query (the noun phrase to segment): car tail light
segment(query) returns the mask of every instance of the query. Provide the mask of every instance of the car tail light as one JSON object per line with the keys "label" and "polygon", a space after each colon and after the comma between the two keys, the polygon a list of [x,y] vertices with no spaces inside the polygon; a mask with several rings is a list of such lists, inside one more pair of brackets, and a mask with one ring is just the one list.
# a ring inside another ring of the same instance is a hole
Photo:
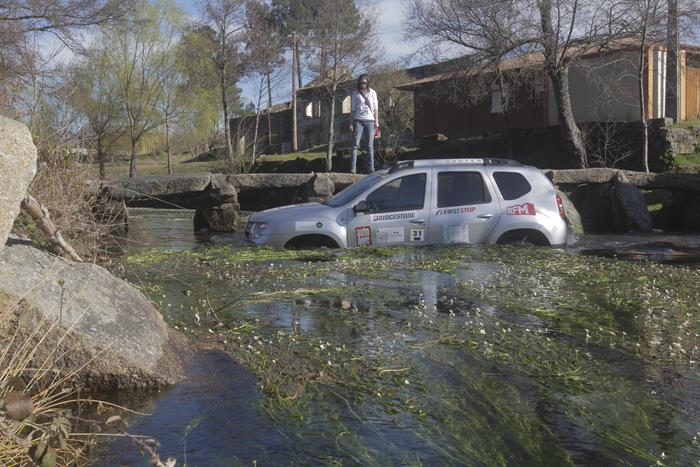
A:
{"label": "car tail light", "polygon": [[566,219],[566,215],[563,204],[561,196],[557,194],[556,197],[556,201],[559,212],[560,215],[562,219]]}

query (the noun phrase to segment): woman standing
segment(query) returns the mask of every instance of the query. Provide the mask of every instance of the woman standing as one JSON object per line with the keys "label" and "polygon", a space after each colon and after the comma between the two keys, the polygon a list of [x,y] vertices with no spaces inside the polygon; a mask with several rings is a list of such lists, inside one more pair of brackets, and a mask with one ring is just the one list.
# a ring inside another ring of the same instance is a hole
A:
{"label": "woman standing", "polygon": [[356,165],[358,148],[359,148],[363,133],[367,133],[368,146],[367,148],[369,163],[369,173],[374,172],[374,141],[375,133],[379,128],[379,118],[378,101],[376,92],[369,87],[369,80],[367,74],[361,74],[357,81],[357,90],[352,92],[351,101],[351,130],[353,133],[351,173],[356,173]]}

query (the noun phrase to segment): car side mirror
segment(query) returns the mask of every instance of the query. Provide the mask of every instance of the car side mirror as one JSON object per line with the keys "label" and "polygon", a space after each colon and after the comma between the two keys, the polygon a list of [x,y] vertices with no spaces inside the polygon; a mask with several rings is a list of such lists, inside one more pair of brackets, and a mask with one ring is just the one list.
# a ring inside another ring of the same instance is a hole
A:
{"label": "car side mirror", "polygon": [[364,213],[370,211],[369,206],[366,200],[361,200],[353,207],[353,211],[356,213]]}

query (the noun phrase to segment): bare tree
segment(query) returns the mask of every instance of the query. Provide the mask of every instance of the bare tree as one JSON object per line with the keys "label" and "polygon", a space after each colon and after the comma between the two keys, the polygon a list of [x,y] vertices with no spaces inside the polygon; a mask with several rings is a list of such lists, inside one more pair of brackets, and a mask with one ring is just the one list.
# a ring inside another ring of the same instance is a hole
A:
{"label": "bare tree", "polygon": [[234,152],[231,139],[229,99],[231,90],[236,86],[240,73],[238,69],[240,63],[239,50],[241,42],[241,33],[244,28],[245,0],[203,0],[199,3],[203,21],[215,30],[218,46],[216,52],[210,57],[214,64],[219,78],[219,83],[224,122],[224,129],[226,144],[226,154],[229,162],[233,162]]}
{"label": "bare tree", "polygon": [[82,58],[72,66],[69,82],[73,89],[69,100],[70,104],[86,120],[87,126],[95,143],[96,155],[99,165],[99,179],[105,179],[105,153],[123,132],[123,118],[122,107],[118,97],[117,83],[113,76],[109,56],[103,43],[90,49],[86,50]]}
{"label": "bare tree", "polygon": [[164,78],[170,70],[170,57],[174,52],[173,48],[177,38],[177,32],[173,26],[173,17],[180,14],[176,8],[144,3],[133,12],[133,20],[131,24],[110,29],[109,36],[105,39],[114,46],[111,58],[118,81],[119,97],[124,109],[126,124],[126,132],[130,141],[131,151],[129,176],[136,176],[137,145],[146,134],[165,123],[163,117],[158,108],[159,103],[163,96]]}
{"label": "bare tree", "polygon": [[396,62],[376,67],[372,72],[372,86],[378,94],[379,106],[382,112],[381,126],[382,130],[382,139],[385,147],[395,153],[400,145],[402,135],[410,131],[413,122],[414,110],[412,93],[396,89],[401,85],[411,81],[409,75]]}
{"label": "bare tree", "polygon": [[371,9],[359,7],[354,1],[342,0],[323,0],[320,4],[315,22],[313,42],[314,64],[315,71],[319,72],[319,83],[325,91],[330,103],[330,111],[328,117],[328,127],[326,167],[328,171],[332,171],[332,157],[335,138],[335,112],[339,85],[353,78],[358,72],[367,70],[375,65],[381,52],[374,44],[378,43]]}
{"label": "bare tree", "polygon": [[245,40],[245,63],[246,73],[254,78],[258,83],[255,126],[252,149],[252,162],[254,166],[258,147],[258,135],[264,92],[267,88],[268,130],[268,140],[271,136],[271,127],[270,110],[272,103],[272,81],[271,76],[274,72],[284,61],[282,54],[286,40],[281,31],[279,24],[275,20],[271,10],[267,5],[259,0],[250,0],[247,6]]}
{"label": "bare tree", "polygon": [[49,35],[56,38],[62,43],[71,47],[80,48],[80,33],[92,26],[109,24],[121,20],[134,4],[134,0],[7,0],[0,3],[0,90],[0,105],[11,106],[14,96],[21,91],[24,84],[23,79],[37,71],[35,49],[30,43],[39,35]]}
{"label": "bare tree", "polygon": [[504,60],[522,60],[524,66],[534,66],[541,67],[550,81],[555,99],[560,128],[578,167],[585,167],[587,162],[584,142],[574,118],[569,88],[569,68],[582,56],[604,45],[613,37],[618,37],[620,22],[616,20],[621,13],[620,0],[592,0],[585,2],[574,0],[476,0],[467,2],[459,0],[405,0],[409,10],[406,23],[408,37],[428,38],[437,47],[456,47],[471,56],[471,61],[486,68],[489,63],[497,72]]}

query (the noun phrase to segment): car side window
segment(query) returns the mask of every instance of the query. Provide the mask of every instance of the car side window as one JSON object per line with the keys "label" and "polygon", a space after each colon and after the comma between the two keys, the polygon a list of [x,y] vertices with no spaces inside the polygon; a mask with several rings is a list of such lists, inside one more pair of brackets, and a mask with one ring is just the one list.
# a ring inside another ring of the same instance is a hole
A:
{"label": "car side window", "polygon": [[437,200],[437,206],[441,208],[466,205],[487,203],[491,201],[491,197],[480,172],[471,172],[451,171],[438,173]]}
{"label": "car side window", "polygon": [[425,195],[426,177],[426,173],[419,173],[398,178],[380,187],[367,196],[366,200],[372,212],[383,212],[396,211],[415,210],[422,209],[424,205]]}
{"label": "car side window", "polygon": [[513,200],[521,197],[531,191],[531,186],[527,180],[522,174],[515,172],[494,172],[493,177],[504,200]]}

